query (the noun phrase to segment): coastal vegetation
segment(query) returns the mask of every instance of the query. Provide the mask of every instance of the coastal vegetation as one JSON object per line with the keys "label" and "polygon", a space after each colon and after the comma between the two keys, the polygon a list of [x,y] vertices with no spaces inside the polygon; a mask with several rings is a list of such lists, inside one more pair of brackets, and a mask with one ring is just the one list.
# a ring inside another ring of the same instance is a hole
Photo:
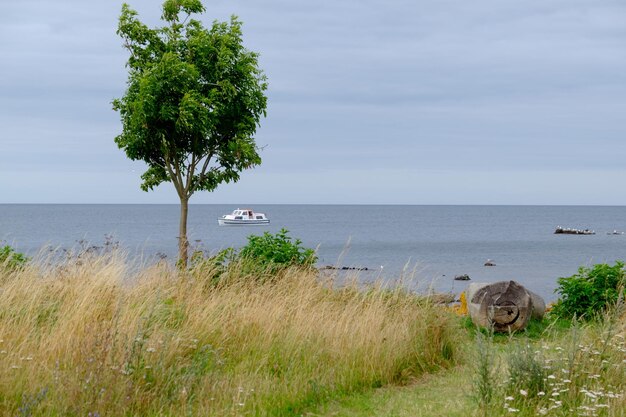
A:
{"label": "coastal vegetation", "polygon": [[555,316],[566,318],[578,317],[585,320],[602,319],[606,313],[618,303],[622,302],[625,294],[626,284],[626,275],[624,269],[624,263],[618,261],[614,265],[604,264],[598,264],[591,267],[579,267],[578,273],[570,277],[559,278],[557,290],[560,296],[552,311]]}
{"label": "coastal vegetation", "polygon": [[114,140],[130,159],[144,161],[148,167],[141,177],[143,181],[141,187],[145,192],[165,182],[173,183],[180,201],[179,244],[179,263],[186,268],[188,259],[187,217],[189,200],[196,191],[214,191],[220,184],[239,181],[241,171],[257,166],[261,162],[254,136],[267,107],[266,78],[258,64],[258,54],[243,47],[241,22],[234,16],[227,22],[215,21],[210,28],[205,28],[194,16],[206,10],[200,0],[166,0],[163,4],[162,13],[163,27],[149,28],[138,19],[137,12],[124,3],[117,30],[129,52],[127,88],[123,97],[113,100],[113,109],[120,113],[123,131]]}
{"label": "coastal vegetation", "polygon": [[213,269],[204,262],[200,270],[181,270],[164,262],[141,268],[125,259],[117,250],[104,253],[83,252],[60,261],[36,260],[19,269],[0,269],[0,411],[5,416],[102,416],[161,415],[165,416],[296,415],[333,399],[382,386],[408,384],[426,373],[457,365],[460,353],[456,340],[460,323],[451,313],[404,289],[373,286],[365,290],[354,283],[338,287],[332,280],[320,280],[315,269],[289,266],[273,272],[273,280],[260,280],[240,262],[231,262],[222,269]]}
{"label": "coastal vegetation", "polygon": [[[564,315],[553,307],[543,320],[532,320],[524,331],[496,335],[488,329],[477,329],[459,308],[451,309],[401,287],[366,285],[320,273],[313,267],[314,253],[284,231],[249,238],[247,246],[237,251],[232,248],[212,256],[195,253],[187,270],[164,262],[141,266],[126,258],[115,245],[83,248],[62,257],[28,259],[8,246],[0,271],[0,416],[117,416],[140,415],[179,416],[403,416],[476,415],[621,416],[626,408],[626,326],[623,297],[623,264],[593,266],[559,282],[557,305],[581,292],[571,281],[583,280],[598,313]],[[21,259],[17,267],[9,259]]]}
{"label": "coastal vegetation", "polygon": [[0,268],[15,269],[19,268],[25,265],[28,259],[24,254],[17,252],[10,245],[5,245],[0,248]]}

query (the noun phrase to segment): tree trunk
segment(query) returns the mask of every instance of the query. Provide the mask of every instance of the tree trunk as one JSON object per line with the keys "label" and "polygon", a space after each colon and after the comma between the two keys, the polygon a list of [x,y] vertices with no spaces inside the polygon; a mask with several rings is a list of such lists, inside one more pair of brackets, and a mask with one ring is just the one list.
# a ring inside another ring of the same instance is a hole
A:
{"label": "tree trunk", "polygon": [[179,258],[178,263],[181,268],[186,268],[188,260],[188,249],[187,228],[188,206],[188,198],[180,198],[180,209],[179,238],[178,236],[179,244]]}
{"label": "tree trunk", "polygon": [[532,299],[526,288],[514,281],[502,281],[490,284],[478,283],[470,284],[467,291],[468,309],[473,322],[477,325],[483,327],[492,327],[495,332],[507,332],[520,330],[526,327],[533,311]]}

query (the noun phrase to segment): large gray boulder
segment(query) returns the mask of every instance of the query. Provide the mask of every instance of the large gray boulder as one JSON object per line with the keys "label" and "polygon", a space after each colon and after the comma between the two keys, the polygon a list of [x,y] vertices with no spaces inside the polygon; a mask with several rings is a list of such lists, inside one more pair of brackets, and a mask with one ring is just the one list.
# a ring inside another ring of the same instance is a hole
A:
{"label": "large gray boulder", "polygon": [[531,317],[542,318],[545,311],[545,303],[541,297],[529,291],[523,286],[515,281],[501,281],[493,283],[473,283],[468,286],[466,296],[469,314],[475,324],[482,327],[492,327],[497,332],[508,332],[524,329]]}

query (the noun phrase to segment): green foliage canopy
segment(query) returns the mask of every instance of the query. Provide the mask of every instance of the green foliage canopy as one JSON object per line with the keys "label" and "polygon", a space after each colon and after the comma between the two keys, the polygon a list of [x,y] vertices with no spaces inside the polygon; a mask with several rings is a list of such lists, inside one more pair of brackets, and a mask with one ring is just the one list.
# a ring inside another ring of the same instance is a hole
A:
{"label": "green foliage canopy", "polygon": [[223,182],[237,182],[241,171],[262,163],[254,137],[261,118],[266,112],[267,99],[264,92],[267,88],[266,78],[258,66],[258,54],[247,50],[242,43],[241,23],[233,15],[229,22],[216,22],[208,29],[190,16],[206,10],[200,0],[165,0],[161,19],[168,25],[151,29],[137,19],[137,12],[124,3],[117,30],[130,54],[127,64],[129,73],[125,95],[113,101],[113,109],[120,113],[123,130],[114,140],[130,159],[143,161],[149,166],[142,176],[142,190],[148,191],[164,182],[172,182],[182,203],[179,230],[179,261],[182,266],[187,264],[187,230],[188,200],[197,191],[213,191]]}
{"label": "green foliage canopy", "polygon": [[166,0],[163,5],[162,17],[167,26],[150,29],[138,20],[136,12],[124,3],[117,30],[130,54],[127,65],[129,71],[127,89],[123,97],[113,100],[113,108],[120,113],[123,130],[114,140],[131,160],[142,160],[149,165],[143,176],[142,190],[147,191],[164,182],[173,182],[181,200],[187,199],[197,190],[213,191],[221,182],[237,181],[242,170],[258,165],[261,161],[253,136],[266,109],[266,78],[258,66],[258,54],[245,49],[242,43],[241,22],[234,16],[227,22],[214,22],[209,30],[190,16],[205,10],[200,0]]}

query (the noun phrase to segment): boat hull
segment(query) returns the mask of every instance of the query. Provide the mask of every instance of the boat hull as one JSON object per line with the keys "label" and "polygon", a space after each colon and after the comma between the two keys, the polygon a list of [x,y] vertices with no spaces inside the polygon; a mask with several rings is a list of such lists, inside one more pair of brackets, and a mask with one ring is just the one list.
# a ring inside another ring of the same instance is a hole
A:
{"label": "boat hull", "polygon": [[256,225],[265,225],[270,223],[270,219],[228,219],[218,218],[218,226],[235,226]]}

